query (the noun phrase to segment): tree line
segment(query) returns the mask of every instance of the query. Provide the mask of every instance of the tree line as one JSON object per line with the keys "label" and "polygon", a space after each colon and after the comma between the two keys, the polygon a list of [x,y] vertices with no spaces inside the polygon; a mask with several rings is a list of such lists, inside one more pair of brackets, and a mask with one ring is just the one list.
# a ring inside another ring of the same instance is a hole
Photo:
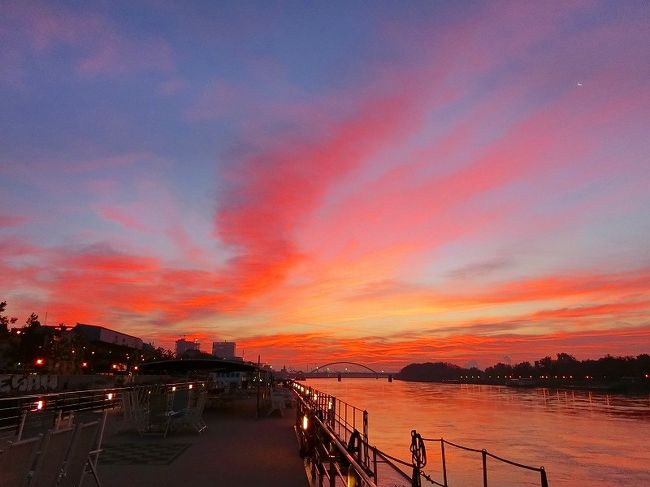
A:
{"label": "tree line", "polygon": [[642,354],[635,356],[620,356],[616,357],[609,355],[596,359],[579,360],[567,353],[558,353],[555,358],[547,356],[532,363],[527,361],[521,362],[514,365],[500,362],[483,370],[476,367],[465,368],[446,362],[413,363],[406,366],[398,373],[397,378],[410,381],[506,383],[514,379],[531,379],[540,384],[579,383],[627,382],[645,385],[650,385],[650,354]]}

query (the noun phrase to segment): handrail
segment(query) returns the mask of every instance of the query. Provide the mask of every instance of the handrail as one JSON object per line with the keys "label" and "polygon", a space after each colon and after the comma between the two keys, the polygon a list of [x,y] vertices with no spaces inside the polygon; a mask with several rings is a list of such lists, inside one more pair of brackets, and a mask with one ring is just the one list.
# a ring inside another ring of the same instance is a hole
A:
{"label": "handrail", "polygon": [[162,388],[167,389],[179,389],[188,388],[192,385],[205,385],[203,381],[185,381],[178,382],[132,385],[124,387],[91,389],[71,391],[51,392],[40,394],[32,394],[21,396],[0,397],[0,433],[7,431],[20,426],[21,418],[26,411],[57,411],[65,413],[93,409],[111,409],[120,405],[120,397],[125,393],[137,391],[151,391]]}
{"label": "handrail", "polygon": [[[362,470],[366,476],[359,475],[359,481],[372,480],[376,486],[380,485],[376,478],[385,476],[390,485],[411,485],[411,476],[405,473],[399,465],[410,468],[413,466],[389,455],[369,443],[367,435],[368,427],[368,412],[315,389],[294,383],[293,391],[299,399],[298,420],[300,420],[303,412],[309,412],[309,418],[314,418],[313,423],[319,426],[324,425],[328,428],[325,436],[337,438],[331,441],[335,450],[342,451],[344,462],[349,460],[349,456],[355,457],[353,453],[346,448],[346,442],[355,434],[361,434],[355,449],[358,458],[352,467],[356,471]],[[317,454],[312,456],[312,468],[317,467],[323,477],[331,477],[333,470],[339,473],[338,477],[347,484],[346,479],[341,475],[337,463],[330,458],[330,469],[334,469],[328,474],[319,466],[321,458]],[[300,435],[305,439],[305,432],[299,428]],[[363,432],[359,431],[359,427],[363,427]],[[363,421],[356,421],[355,416]],[[330,487],[336,484],[330,482]]]}
{"label": "handrail", "polygon": [[535,467],[510,460],[499,456],[489,452],[485,449],[477,449],[457,444],[442,438],[421,438],[426,442],[436,442],[440,443],[441,447],[442,466],[444,479],[442,484],[438,483],[422,472],[420,473],[428,480],[433,483],[447,487],[447,480],[446,463],[444,445],[449,445],[462,450],[482,454],[482,460],[483,482],[484,487],[488,486],[487,477],[487,458],[489,457],[510,465],[527,470],[538,472],[540,475],[540,485],[543,487],[548,487],[548,482],[544,466],[539,467]]}
{"label": "handrail", "polygon": [[[356,472],[369,487],[377,487],[376,483],[368,476],[365,470],[347,450],[345,446],[340,441],[338,437],[332,432],[328,426],[315,415],[314,414],[313,419],[326,434],[346,460],[353,467]],[[311,406],[299,395],[297,395],[298,399],[306,406]]]}
{"label": "handrail", "polygon": [[[372,480],[367,473],[371,465],[374,472],[374,485],[378,485],[377,480],[377,465],[384,462],[388,465],[405,480],[409,480],[409,485],[420,486],[422,478],[437,486],[448,487],[445,445],[474,453],[480,453],[482,458],[483,486],[488,487],[488,479],[487,458],[492,458],[512,466],[540,473],[540,487],[549,487],[545,467],[535,467],[512,461],[489,452],[484,449],[477,449],[462,445],[440,438],[421,438],[417,431],[412,431],[412,441],[421,440],[419,445],[413,444],[411,451],[414,455],[411,463],[400,459],[386,453],[369,444],[367,438],[367,412],[338,399],[309,387],[294,383],[292,389],[301,402],[309,411],[318,411],[322,417],[312,414],[313,418],[332,440],[338,450],[342,452],[345,458],[360,474],[364,482],[368,482]],[[440,483],[422,470],[426,463],[426,457],[424,442],[440,442],[443,479]],[[357,411],[362,411],[364,422],[364,438],[360,441],[364,449],[364,454],[359,456],[365,465],[350,460],[354,458],[342,442],[346,441],[347,437],[357,432],[355,415]],[[414,469],[412,478],[406,474],[398,465]],[[352,424],[348,421],[348,407],[353,413]],[[372,463],[369,458],[368,449],[372,449]],[[379,461],[377,457],[383,458],[383,462]],[[422,456],[416,457],[416,452]]]}
{"label": "handrail", "polygon": [[181,382],[170,382],[146,384],[134,384],[127,386],[88,389],[69,391],[55,391],[39,393],[35,393],[24,395],[17,395],[0,397],[0,402],[7,401],[37,399],[41,399],[50,396],[73,395],[81,393],[89,393],[106,391],[109,392],[130,391],[137,388],[142,388],[158,386],[181,386],[190,384],[194,384],[202,381],[183,381]]}

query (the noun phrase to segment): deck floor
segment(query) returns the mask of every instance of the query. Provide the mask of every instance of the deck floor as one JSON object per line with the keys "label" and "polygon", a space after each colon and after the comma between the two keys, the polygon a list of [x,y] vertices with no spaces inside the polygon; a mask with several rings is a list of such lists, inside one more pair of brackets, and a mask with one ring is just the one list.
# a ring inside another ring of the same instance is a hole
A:
{"label": "deck floor", "polygon": [[[201,434],[189,431],[171,431],[167,437],[141,437],[135,432],[122,429],[120,418],[110,418],[103,444],[105,449],[100,458],[98,471],[103,487],[116,487],[143,486],[166,487],[192,485],[196,486],[253,487],[265,486],[304,487],[308,485],[303,462],[298,453],[298,447],[293,429],[295,410],[287,409],[283,417],[272,416],[255,419],[255,399],[249,397],[215,409],[207,409],[203,416],[209,428]],[[90,486],[95,484],[89,477],[83,485]]]}

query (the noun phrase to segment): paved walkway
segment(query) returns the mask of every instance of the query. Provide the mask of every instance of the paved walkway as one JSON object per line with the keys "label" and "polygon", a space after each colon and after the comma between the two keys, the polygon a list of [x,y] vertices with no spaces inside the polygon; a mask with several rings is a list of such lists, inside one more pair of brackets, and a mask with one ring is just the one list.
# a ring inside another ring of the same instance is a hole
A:
{"label": "paved walkway", "polygon": [[[104,441],[105,451],[100,457],[99,475],[104,487],[152,486],[157,487],[190,486],[256,487],[265,486],[304,487],[308,485],[302,460],[298,454],[298,446],[292,426],[295,421],[295,409],[286,409],[284,417],[273,417],[255,418],[255,399],[251,398],[206,411],[203,416],[209,428],[200,435],[190,431],[171,431],[167,437],[141,437],[133,431],[118,431],[121,421],[117,418],[109,423]],[[83,483],[88,486],[93,484],[92,480]]]}

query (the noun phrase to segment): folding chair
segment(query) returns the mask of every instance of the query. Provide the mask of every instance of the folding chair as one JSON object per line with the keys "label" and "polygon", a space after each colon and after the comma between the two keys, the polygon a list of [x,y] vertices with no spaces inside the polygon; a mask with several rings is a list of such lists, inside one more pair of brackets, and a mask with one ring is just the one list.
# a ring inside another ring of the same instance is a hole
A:
{"label": "folding chair", "polygon": [[33,437],[44,434],[49,430],[55,428],[59,417],[59,413],[52,411],[42,411],[44,410],[34,411],[23,411],[18,428],[16,441],[20,441],[24,439]]}
{"label": "folding chair", "polygon": [[173,425],[177,424],[181,426],[187,426],[193,428],[199,433],[203,432],[207,427],[207,426],[202,417],[207,399],[207,391],[197,391],[190,402],[191,405],[177,415],[172,417],[172,423]]}
{"label": "folding chair", "polygon": [[37,436],[10,444],[8,448],[0,454],[0,485],[4,487],[25,487],[28,483],[31,470],[40,444],[43,436]]}
{"label": "folding chair", "polygon": [[148,423],[146,432],[153,434],[159,433],[166,437],[169,429],[171,418],[170,419],[169,402],[167,395],[163,393],[161,394],[152,394],[149,401],[149,406]]}
{"label": "folding chair", "polygon": [[40,453],[38,456],[34,473],[29,487],[51,487],[56,485],[63,472],[64,463],[73,438],[74,429],[71,427],[58,430],[52,430],[47,433],[43,440]]}
{"label": "folding chair", "polygon": [[100,421],[96,421],[89,423],[79,423],[75,429],[74,436],[66,458],[62,476],[58,487],[80,487],[84,470],[88,466],[93,474],[98,485],[100,485],[98,476],[94,465],[89,456],[91,452],[100,427]]}
{"label": "folding chair", "polygon": [[96,436],[93,442],[93,448],[89,453],[87,468],[83,469],[80,485],[82,484],[86,474],[90,471],[96,483],[97,487],[101,487],[101,483],[98,476],[97,469],[99,458],[99,456],[103,450],[102,445],[105,428],[108,415],[108,411],[104,409]]}

